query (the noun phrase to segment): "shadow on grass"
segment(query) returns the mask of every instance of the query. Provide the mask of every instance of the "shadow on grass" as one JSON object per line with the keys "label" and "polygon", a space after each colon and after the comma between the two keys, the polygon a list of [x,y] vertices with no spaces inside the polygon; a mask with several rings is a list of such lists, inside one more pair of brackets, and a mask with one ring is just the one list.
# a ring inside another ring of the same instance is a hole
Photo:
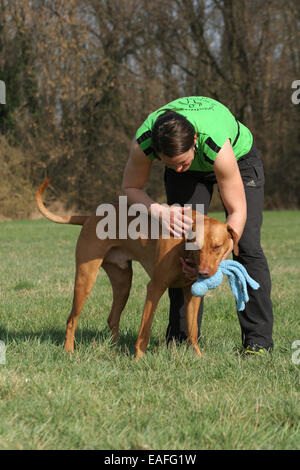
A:
{"label": "shadow on grass", "polygon": [[[37,339],[41,342],[51,342],[54,346],[59,346],[63,349],[65,337],[65,330],[53,328],[39,332],[26,331],[16,332],[12,331],[8,332],[2,327],[0,327],[0,339],[5,342],[7,346],[11,343],[15,342],[18,343],[33,341]],[[111,334],[109,329],[105,328],[100,331],[88,329],[83,329],[77,328],[75,336],[75,348],[77,343],[84,347],[96,342],[100,344],[111,340]],[[135,344],[137,339],[138,333],[137,331],[128,331],[124,332],[120,331],[117,346],[122,353],[133,354],[135,353]],[[159,342],[157,338],[151,338],[151,344],[154,348],[159,346]]]}

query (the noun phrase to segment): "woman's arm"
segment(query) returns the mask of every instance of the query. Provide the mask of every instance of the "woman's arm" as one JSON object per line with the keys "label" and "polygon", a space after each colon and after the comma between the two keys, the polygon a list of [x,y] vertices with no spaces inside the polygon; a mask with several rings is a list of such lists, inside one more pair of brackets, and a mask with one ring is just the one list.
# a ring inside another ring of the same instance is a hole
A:
{"label": "woman's arm", "polygon": [[131,144],[129,157],[123,174],[122,189],[123,194],[127,196],[129,204],[138,203],[144,204],[148,210],[154,202],[146,193],[143,189],[149,177],[152,162],[144,153],[137,142],[135,138],[134,138]]}
{"label": "woman's arm", "polygon": [[217,156],[214,165],[214,169],[216,176],[221,197],[225,207],[228,213],[227,222],[235,231],[238,235],[238,240],[242,236],[247,216],[247,208],[244,187],[237,162],[229,139],[228,139],[222,147]]}
{"label": "woman's arm", "polygon": [[122,189],[123,194],[127,196],[129,204],[140,203],[144,205],[147,212],[155,217],[159,218],[164,226],[174,235],[181,236],[190,230],[193,222],[191,218],[184,214],[184,208],[180,207],[170,207],[159,204],[152,200],[143,189],[148,179],[152,163],[152,162],[144,153],[136,141],[136,139],[133,139],[130,150],[130,155],[123,174]]}

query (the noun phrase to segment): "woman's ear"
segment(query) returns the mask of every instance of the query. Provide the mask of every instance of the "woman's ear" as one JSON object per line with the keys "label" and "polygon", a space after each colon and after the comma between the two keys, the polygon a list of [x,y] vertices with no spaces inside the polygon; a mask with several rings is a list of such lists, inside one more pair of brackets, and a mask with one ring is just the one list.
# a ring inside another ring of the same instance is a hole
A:
{"label": "woman's ear", "polygon": [[238,236],[234,229],[228,224],[227,225],[227,229],[230,235],[233,240],[234,246],[233,251],[236,256],[238,256],[239,252],[238,241]]}

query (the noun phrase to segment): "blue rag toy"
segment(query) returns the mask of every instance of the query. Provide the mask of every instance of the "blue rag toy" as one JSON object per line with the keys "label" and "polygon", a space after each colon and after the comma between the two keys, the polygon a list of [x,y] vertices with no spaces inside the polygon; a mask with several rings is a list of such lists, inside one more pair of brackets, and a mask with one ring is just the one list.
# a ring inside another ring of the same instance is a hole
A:
{"label": "blue rag toy", "polygon": [[193,296],[204,296],[206,292],[219,286],[222,282],[223,278],[223,274],[227,274],[231,289],[235,297],[238,311],[241,311],[245,309],[245,303],[249,301],[249,298],[247,290],[247,283],[256,291],[260,286],[256,281],[251,278],[244,267],[238,262],[231,260],[220,261],[219,269],[214,275],[209,278],[200,278],[192,285],[191,290]]}

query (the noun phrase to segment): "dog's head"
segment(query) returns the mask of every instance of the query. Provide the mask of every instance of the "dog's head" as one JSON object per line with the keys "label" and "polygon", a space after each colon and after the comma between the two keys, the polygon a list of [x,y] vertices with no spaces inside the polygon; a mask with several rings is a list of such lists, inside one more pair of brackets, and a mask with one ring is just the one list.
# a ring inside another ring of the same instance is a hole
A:
{"label": "dog's head", "polygon": [[225,254],[229,251],[233,244],[233,249],[235,254],[238,255],[238,236],[234,230],[229,224],[225,224],[219,221],[203,215],[200,219],[195,218],[193,213],[194,224],[193,225],[193,231],[196,237],[192,241],[191,249],[185,250],[185,262],[195,271],[195,275],[203,277],[210,277],[216,273]]}

